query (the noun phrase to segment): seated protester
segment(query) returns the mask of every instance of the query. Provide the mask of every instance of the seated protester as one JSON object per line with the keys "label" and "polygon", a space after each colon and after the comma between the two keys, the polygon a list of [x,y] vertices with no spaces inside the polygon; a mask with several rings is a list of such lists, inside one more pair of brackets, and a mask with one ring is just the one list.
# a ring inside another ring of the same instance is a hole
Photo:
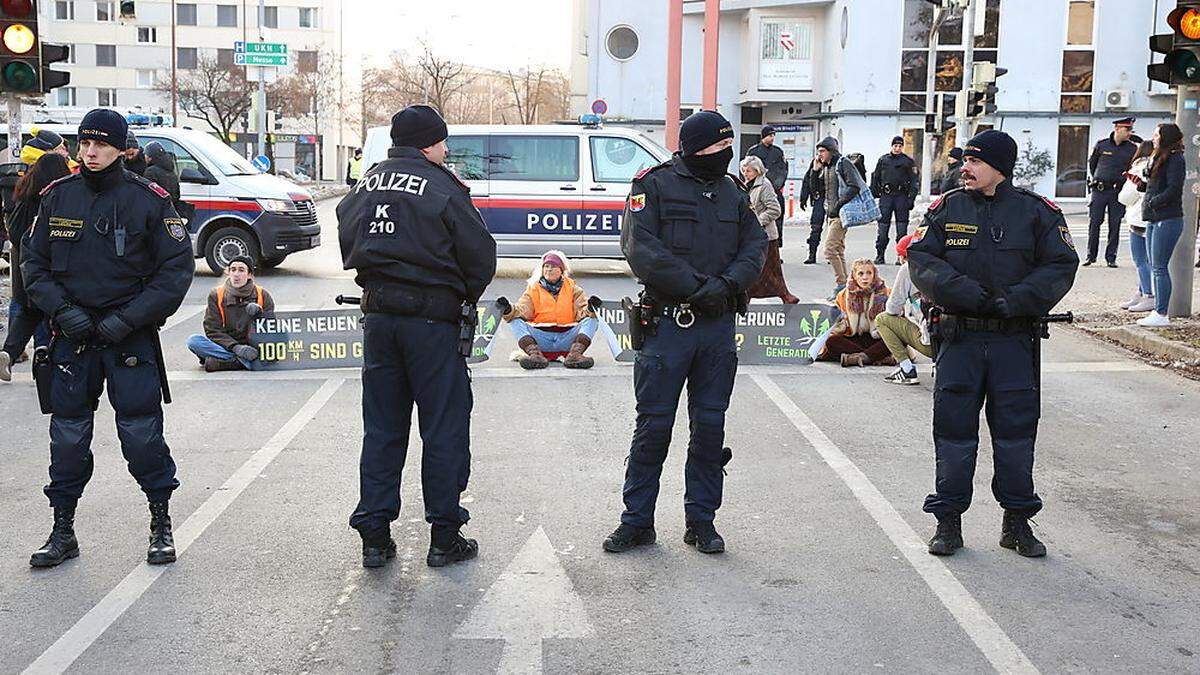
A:
{"label": "seated protester", "polygon": [[512,305],[503,297],[497,300],[504,312],[503,318],[511,323],[511,327],[518,340],[518,346],[524,354],[519,360],[521,367],[527,370],[547,368],[549,362],[548,353],[554,358],[561,354],[566,354],[563,364],[565,368],[584,369],[594,366],[594,359],[584,356],[598,327],[598,322],[588,305],[587,297],[571,277],[566,255],[558,251],[550,251],[542,256],[539,268],[533,271],[526,290],[516,304]]}
{"label": "seated protester", "polygon": [[817,360],[824,361],[839,361],[843,367],[874,365],[895,365],[887,346],[880,338],[876,325],[876,318],[884,313],[889,294],[888,288],[879,276],[875,264],[869,259],[864,258],[854,261],[846,287],[837,293],[836,302],[842,314],[830,332]]}
{"label": "seated protester", "polygon": [[934,356],[929,333],[926,313],[929,306],[912,282],[906,260],[908,247],[914,235],[908,235],[897,241],[896,250],[900,266],[884,312],[876,318],[877,331],[898,365],[898,369],[884,379],[890,383],[914,385],[918,383],[917,370],[910,357],[909,347],[930,358]]}
{"label": "seated protester", "polygon": [[206,372],[248,369],[259,356],[258,350],[250,344],[249,335],[254,322],[260,316],[271,316],[274,312],[274,301],[268,292],[254,282],[255,265],[249,257],[238,256],[229,263],[223,282],[208,293],[208,304],[203,323],[206,335],[192,335],[187,342],[188,349],[199,358]]}

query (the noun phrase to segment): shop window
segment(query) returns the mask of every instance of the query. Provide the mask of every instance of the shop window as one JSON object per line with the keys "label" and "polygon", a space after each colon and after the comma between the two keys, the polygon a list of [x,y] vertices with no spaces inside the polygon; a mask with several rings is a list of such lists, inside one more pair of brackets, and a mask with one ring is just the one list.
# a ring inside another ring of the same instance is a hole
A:
{"label": "shop window", "polygon": [[1060,198],[1086,197],[1087,167],[1089,144],[1089,127],[1085,125],[1065,125],[1059,127],[1057,154],[1058,164],[1055,195]]}

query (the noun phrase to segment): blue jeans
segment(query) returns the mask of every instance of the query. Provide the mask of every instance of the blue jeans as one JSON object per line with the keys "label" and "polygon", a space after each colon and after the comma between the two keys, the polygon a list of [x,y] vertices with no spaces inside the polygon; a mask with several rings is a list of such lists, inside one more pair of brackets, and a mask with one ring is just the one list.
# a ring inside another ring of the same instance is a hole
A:
{"label": "blue jeans", "polygon": [[1182,232],[1183,218],[1171,218],[1148,223],[1146,237],[1152,274],[1157,313],[1165,316],[1172,291],[1172,284],[1168,270],[1169,261]]}
{"label": "blue jeans", "polygon": [[1153,296],[1153,290],[1146,235],[1131,230],[1130,237],[1130,252],[1137,271],[1139,283],[1138,291],[1145,296]]}
{"label": "blue jeans", "polygon": [[48,323],[41,312],[26,306],[14,299],[10,299],[8,314],[8,334],[4,342],[4,351],[9,353],[14,362],[26,348],[31,335],[37,347],[47,345],[50,337]]}
{"label": "blue jeans", "polygon": [[189,337],[187,341],[187,348],[202,361],[207,357],[212,357],[222,361],[236,360],[249,371],[253,362],[238,358],[231,352],[205,336],[196,334]]}
{"label": "blue jeans", "polygon": [[582,320],[575,326],[564,332],[557,332],[544,330],[531,326],[523,319],[515,319],[511,321],[510,326],[518,341],[525,337],[533,337],[542,352],[569,352],[572,344],[577,336],[582,335],[591,340],[599,326],[596,318],[589,317]]}

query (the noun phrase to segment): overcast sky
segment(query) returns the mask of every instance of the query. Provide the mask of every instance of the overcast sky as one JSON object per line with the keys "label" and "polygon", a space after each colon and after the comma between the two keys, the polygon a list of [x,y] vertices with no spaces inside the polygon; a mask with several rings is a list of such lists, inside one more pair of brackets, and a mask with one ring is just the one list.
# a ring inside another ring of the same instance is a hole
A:
{"label": "overcast sky", "polygon": [[373,61],[382,61],[390,52],[403,48],[415,49],[418,40],[425,36],[437,53],[471,64],[501,69],[541,63],[565,69],[569,65],[571,8],[569,0],[345,0],[345,48],[347,59],[357,61],[361,54]]}

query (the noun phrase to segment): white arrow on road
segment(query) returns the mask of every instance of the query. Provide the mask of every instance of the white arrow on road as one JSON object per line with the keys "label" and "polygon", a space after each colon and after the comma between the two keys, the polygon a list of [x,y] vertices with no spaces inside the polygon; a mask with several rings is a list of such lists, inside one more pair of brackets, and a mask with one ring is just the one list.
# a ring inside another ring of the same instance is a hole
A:
{"label": "white arrow on road", "polygon": [[586,638],[594,635],[581,599],[559,561],[552,545],[543,528],[539,527],[453,635],[457,639],[503,639],[505,644],[497,672],[504,675],[542,673],[542,641],[551,638]]}

